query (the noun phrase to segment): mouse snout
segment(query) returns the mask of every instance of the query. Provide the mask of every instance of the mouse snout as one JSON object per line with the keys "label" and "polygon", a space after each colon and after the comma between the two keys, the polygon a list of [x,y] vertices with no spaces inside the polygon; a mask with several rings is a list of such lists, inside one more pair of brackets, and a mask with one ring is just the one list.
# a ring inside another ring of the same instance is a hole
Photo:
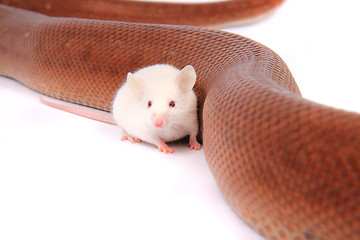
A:
{"label": "mouse snout", "polygon": [[159,118],[155,119],[154,123],[156,127],[162,127],[163,125],[163,120]]}
{"label": "mouse snout", "polygon": [[167,123],[167,115],[165,114],[153,114],[153,122],[155,126],[155,127],[160,128],[165,127]]}

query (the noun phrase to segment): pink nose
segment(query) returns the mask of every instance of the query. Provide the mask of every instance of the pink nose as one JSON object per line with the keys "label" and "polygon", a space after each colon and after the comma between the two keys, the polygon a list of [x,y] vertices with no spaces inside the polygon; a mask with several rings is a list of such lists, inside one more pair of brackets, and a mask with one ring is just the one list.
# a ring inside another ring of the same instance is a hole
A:
{"label": "pink nose", "polygon": [[161,119],[155,119],[154,123],[156,127],[162,127],[163,125],[163,120]]}

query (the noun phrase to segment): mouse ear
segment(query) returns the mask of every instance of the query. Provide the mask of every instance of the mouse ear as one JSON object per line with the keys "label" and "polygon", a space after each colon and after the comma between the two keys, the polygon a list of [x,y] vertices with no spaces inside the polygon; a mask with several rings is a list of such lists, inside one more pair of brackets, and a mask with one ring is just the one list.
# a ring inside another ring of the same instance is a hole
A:
{"label": "mouse ear", "polygon": [[180,71],[178,80],[179,82],[179,86],[181,91],[186,92],[192,90],[193,86],[195,85],[196,79],[196,74],[195,70],[191,65],[187,65]]}
{"label": "mouse ear", "polygon": [[142,96],[143,92],[143,84],[142,79],[139,78],[135,76],[131,73],[129,72],[127,76],[127,84],[129,88],[133,93],[136,97],[140,98]]}

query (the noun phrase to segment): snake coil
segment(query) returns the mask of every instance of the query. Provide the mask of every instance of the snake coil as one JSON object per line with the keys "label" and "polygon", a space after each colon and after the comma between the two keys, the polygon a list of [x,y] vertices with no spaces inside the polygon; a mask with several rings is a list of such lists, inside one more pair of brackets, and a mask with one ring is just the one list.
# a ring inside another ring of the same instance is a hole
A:
{"label": "snake coil", "polygon": [[[302,98],[299,90],[287,66],[277,54],[263,45],[241,36],[220,31],[184,25],[219,25],[262,15],[280,4],[283,0],[243,0],[201,4],[173,4],[112,0],[62,0],[0,0],[0,74],[15,79],[34,90],[59,99],[110,112],[113,96],[124,80],[127,72],[156,63],[168,63],[180,68],[188,64],[193,65],[198,73],[198,80],[195,87],[198,99],[203,145],[207,161],[224,196],[235,211],[256,230],[269,239],[360,239],[360,115],[323,106]],[[81,18],[97,18],[106,20],[79,19]],[[157,23],[179,24],[175,25],[162,25]]]}

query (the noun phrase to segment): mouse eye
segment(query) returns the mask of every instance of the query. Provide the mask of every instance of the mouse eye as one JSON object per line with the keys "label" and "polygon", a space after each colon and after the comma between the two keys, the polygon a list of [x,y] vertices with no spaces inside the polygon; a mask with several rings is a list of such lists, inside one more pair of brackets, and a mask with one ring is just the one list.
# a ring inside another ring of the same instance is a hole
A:
{"label": "mouse eye", "polygon": [[175,102],[173,101],[172,100],[169,104],[170,107],[175,107]]}
{"label": "mouse eye", "polygon": [[152,102],[150,101],[149,100],[147,106],[150,108],[152,106]]}

